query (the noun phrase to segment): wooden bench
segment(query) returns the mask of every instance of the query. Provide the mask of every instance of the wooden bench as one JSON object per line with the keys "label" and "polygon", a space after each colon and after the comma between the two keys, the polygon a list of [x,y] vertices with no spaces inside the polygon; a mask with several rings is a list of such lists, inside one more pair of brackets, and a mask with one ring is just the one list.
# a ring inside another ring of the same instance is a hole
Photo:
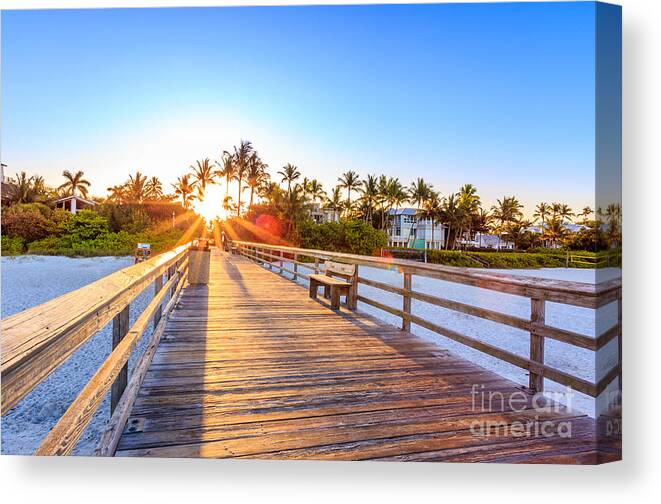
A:
{"label": "wooden bench", "polygon": [[[323,286],[325,290],[325,297],[330,297],[332,310],[339,310],[340,306],[340,296],[345,295],[347,306],[351,309],[356,309],[357,299],[357,275],[356,266],[354,265],[326,261],[324,265],[325,267],[325,274],[311,274],[309,277],[310,287],[309,294],[312,299],[317,299],[318,287]],[[343,280],[336,278],[340,276]]]}

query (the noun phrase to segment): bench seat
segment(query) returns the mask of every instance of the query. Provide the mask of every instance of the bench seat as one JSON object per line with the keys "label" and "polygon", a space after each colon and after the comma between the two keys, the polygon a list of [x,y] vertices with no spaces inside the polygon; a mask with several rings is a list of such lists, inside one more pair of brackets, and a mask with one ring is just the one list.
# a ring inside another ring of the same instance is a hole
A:
{"label": "bench seat", "polygon": [[345,286],[350,286],[350,284],[346,281],[332,277],[320,274],[312,274],[308,276],[311,280],[313,279],[317,282],[321,284],[332,286],[332,285]]}
{"label": "bench seat", "polygon": [[[325,274],[313,274],[309,275],[310,289],[309,294],[312,299],[317,299],[317,291],[320,286],[325,287],[325,297],[330,296],[332,310],[339,310],[340,306],[340,296],[344,295],[347,300],[347,304],[350,309],[355,309],[352,293],[355,288],[356,272],[355,266],[327,261],[325,265],[326,270]],[[337,278],[331,275],[341,276],[347,280]]]}

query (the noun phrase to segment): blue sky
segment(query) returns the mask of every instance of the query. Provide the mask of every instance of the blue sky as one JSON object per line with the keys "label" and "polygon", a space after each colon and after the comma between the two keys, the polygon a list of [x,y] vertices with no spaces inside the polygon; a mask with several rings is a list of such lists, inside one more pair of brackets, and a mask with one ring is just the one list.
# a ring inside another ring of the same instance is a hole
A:
{"label": "blue sky", "polygon": [[514,194],[529,207],[539,201],[563,200],[576,208],[594,204],[594,3],[400,5],[394,6],[277,7],[10,11],[2,12],[2,158],[10,174],[20,170],[43,174],[51,184],[59,184],[62,169],[84,170],[93,183],[91,193],[100,195],[136,169],[170,183],[198,158],[219,159],[220,152],[244,138],[252,140],[273,173],[288,161],[298,165],[306,176],[320,179],[329,191],[344,170],[392,175],[407,183],[421,175],[445,195],[467,182],[476,184],[487,205],[504,195]]}

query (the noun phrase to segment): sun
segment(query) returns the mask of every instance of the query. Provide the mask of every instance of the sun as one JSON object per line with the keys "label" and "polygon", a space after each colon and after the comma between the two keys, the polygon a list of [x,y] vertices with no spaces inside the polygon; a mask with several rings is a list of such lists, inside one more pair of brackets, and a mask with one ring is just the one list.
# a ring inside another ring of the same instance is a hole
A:
{"label": "sun", "polygon": [[215,184],[207,185],[204,196],[200,200],[196,200],[193,205],[194,211],[205,219],[209,223],[217,219],[222,220],[227,217],[227,211],[222,206],[222,202],[224,198],[224,192],[220,186]]}

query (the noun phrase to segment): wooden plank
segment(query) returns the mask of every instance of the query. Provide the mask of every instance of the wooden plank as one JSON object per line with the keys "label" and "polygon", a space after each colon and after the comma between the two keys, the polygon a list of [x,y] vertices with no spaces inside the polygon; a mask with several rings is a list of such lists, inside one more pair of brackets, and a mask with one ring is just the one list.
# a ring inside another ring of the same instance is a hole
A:
{"label": "wooden plank", "polygon": [[[273,273],[243,255],[229,258],[213,253],[208,289],[185,288],[167,320],[167,324],[140,386],[115,454],[124,456],[222,457],[336,459],[353,460],[394,457],[457,457],[463,454],[476,460],[518,456],[528,447],[532,458],[561,457],[585,462],[595,422],[543,399],[548,408],[538,411],[528,390],[398,328],[358,311],[341,310],[336,313],[309,299],[301,286]],[[506,425],[549,420],[554,430],[550,439],[518,439],[508,434],[495,440],[470,434],[474,422],[501,421]],[[556,433],[561,421],[571,422],[578,435],[574,447]],[[476,407],[475,389],[503,400]],[[411,323],[423,322],[413,314],[379,304],[407,317]],[[516,407],[504,401],[516,395],[523,402]],[[544,366],[543,374],[554,371]]]}

